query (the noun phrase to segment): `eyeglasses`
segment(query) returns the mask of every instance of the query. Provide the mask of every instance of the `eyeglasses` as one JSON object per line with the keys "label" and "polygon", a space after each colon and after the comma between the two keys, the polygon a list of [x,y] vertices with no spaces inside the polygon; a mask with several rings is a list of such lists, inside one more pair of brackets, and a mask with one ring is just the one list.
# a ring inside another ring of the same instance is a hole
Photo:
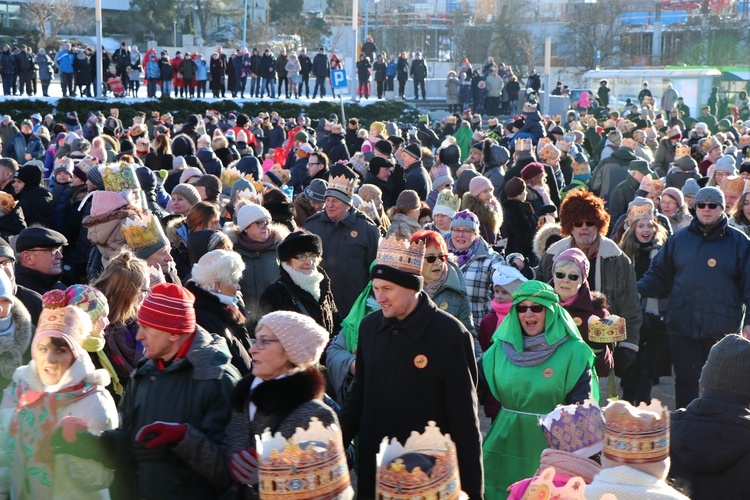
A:
{"label": "eyeglasses", "polygon": [[475,231],[470,229],[452,228],[451,227],[451,232],[457,234],[466,235],[475,233]]}
{"label": "eyeglasses", "polygon": [[444,254],[440,254],[436,255],[433,255],[425,256],[424,259],[427,262],[431,264],[435,262],[436,260],[440,260],[442,262],[447,262],[448,258],[448,255]]}
{"label": "eyeglasses", "polygon": [[580,277],[579,275],[573,274],[567,274],[560,272],[555,272],[555,277],[558,279],[564,279],[567,277],[571,281],[577,281]]}
{"label": "eyeglasses", "polygon": [[58,247],[44,248],[34,248],[26,250],[26,251],[35,252],[48,252],[53,255],[57,254],[58,252],[62,252],[62,248],[63,247],[59,246]]}
{"label": "eyeglasses", "polygon": [[308,260],[318,261],[317,260],[321,257],[317,254],[311,253],[305,253],[307,254],[303,254],[295,255],[293,258],[300,261],[305,262]]}
{"label": "eyeglasses", "polygon": [[584,225],[588,227],[596,227],[596,223],[591,221],[586,221],[584,222],[574,222],[573,225],[574,227],[579,228],[583,227]]}
{"label": "eyeglasses", "polygon": [[0,262],[0,268],[12,267],[14,264],[14,260],[7,260]]}
{"label": "eyeglasses", "polygon": [[323,165],[323,163],[308,162],[308,166]]}
{"label": "eyeglasses", "polygon": [[262,220],[258,221],[253,222],[261,229],[265,228],[269,225],[269,221],[265,220]]}
{"label": "eyeglasses", "polygon": [[707,208],[712,210],[716,209],[719,205],[715,203],[696,203],[696,207],[699,209],[705,209]]}
{"label": "eyeglasses", "polygon": [[270,339],[265,337],[258,339],[254,338],[250,339],[251,347],[257,347],[258,350],[264,350],[271,343],[276,343],[281,341],[278,339]]}
{"label": "eyeglasses", "polygon": [[540,313],[544,310],[544,306],[543,306],[539,304],[535,304],[530,306],[526,305],[516,305],[516,309],[519,314],[523,314],[530,310],[534,313]]}

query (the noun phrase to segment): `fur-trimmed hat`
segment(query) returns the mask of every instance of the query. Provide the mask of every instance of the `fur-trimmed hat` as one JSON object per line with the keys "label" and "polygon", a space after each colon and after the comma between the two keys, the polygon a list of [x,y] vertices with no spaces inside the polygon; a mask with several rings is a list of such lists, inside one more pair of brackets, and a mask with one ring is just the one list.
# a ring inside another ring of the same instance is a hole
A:
{"label": "fur-trimmed hat", "polygon": [[277,247],[277,253],[280,262],[285,262],[300,254],[311,253],[318,255],[322,255],[323,251],[321,238],[317,235],[303,230],[290,233]]}
{"label": "fur-trimmed hat", "polygon": [[577,222],[594,222],[597,226],[600,235],[606,235],[607,233],[610,221],[610,216],[605,209],[603,200],[589,191],[581,190],[574,190],[567,194],[560,208],[560,220],[563,236],[569,236],[572,234],[573,224]]}

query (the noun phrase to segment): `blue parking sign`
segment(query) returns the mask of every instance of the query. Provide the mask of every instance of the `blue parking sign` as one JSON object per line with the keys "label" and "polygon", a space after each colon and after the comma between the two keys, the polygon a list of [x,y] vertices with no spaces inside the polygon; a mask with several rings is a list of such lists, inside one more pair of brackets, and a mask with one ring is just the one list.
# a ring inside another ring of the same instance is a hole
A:
{"label": "blue parking sign", "polygon": [[331,87],[335,89],[344,88],[348,88],[348,83],[345,69],[344,71],[342,68],[341,70],[333,70],[330,72],[331,76]]}

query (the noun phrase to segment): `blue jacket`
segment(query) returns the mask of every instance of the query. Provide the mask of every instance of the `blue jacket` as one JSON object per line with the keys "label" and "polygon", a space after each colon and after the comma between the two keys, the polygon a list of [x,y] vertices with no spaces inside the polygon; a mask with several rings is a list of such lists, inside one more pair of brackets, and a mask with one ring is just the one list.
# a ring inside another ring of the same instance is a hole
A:
{"label": "blue jacket", "polygon": [[[716,227],[708,234],[696,218],[690,225],[671,236],[651,263],[650,268],[637,284],[638,292],[642,297],[653,297],[669,295],[669,307],[666,319],[667,328],[670,334],[686,336],[694,339],[723,338],[726,334],[740,331],[743,315],[750,300],[750,239],[738,230],[728,225],[727,218],[723,216]],[[750,317],[746,317],[745,324],[750,324]]]}
{"label": "blue jacket", "polygon": [[75,55],[69,50],[61,50],[55,58],[55,62],[57,63],[59,72],[64,73],[70,74],[74,73],[73,63]]}
{"label": "blue jacket", "polygon": [[3,156],[13,158],[21,165],[26,164],[25,153],[31,154],[33,160],[43,160],[45,154],[45,150],[39,136],[32,135],[27,143],[22,133],[18,132],[11,137],[3,152]]}

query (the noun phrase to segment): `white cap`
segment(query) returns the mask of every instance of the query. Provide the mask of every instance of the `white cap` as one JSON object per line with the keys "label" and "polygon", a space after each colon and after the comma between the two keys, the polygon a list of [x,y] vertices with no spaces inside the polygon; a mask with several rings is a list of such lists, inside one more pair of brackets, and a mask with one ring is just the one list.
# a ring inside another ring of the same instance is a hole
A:
{"label": "white cap", "polygon": [[521,284],[528,280],[521,273],[519,270],[511,266],[506,265],[502,265],[496,269],[492,276],[493,286],[500,286],[506,289],[510,294],[514,293]]}

